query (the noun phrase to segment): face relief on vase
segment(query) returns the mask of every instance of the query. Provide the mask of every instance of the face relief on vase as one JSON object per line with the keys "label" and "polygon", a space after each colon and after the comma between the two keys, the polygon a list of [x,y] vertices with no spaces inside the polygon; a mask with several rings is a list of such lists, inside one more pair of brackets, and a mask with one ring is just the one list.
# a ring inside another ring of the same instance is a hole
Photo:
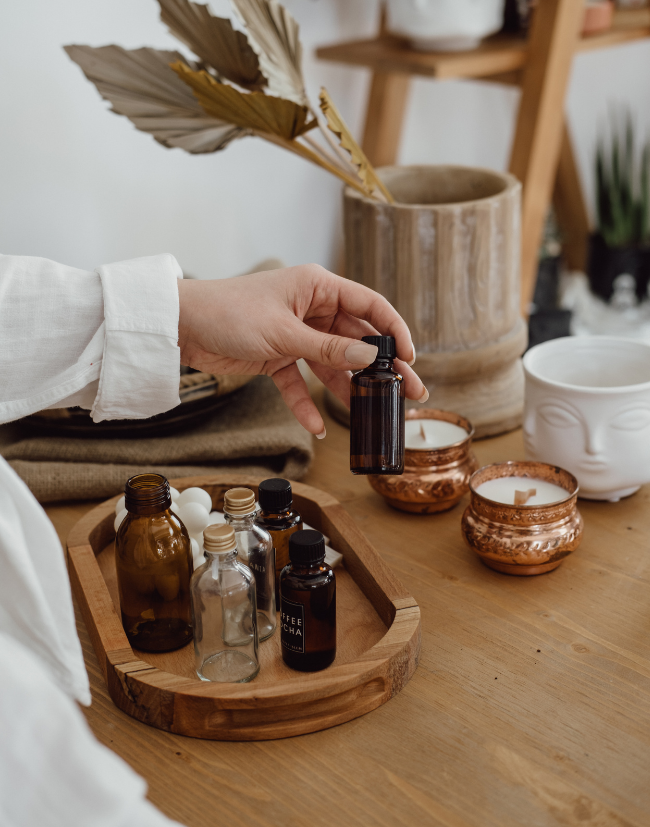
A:
{"label": "face relief on vase", "polygon": [[476,488],[476,493],[494,502],[512,505],[525,505],[529,506],[549,504],[562,501],[569,497],[569,493],[564,488],[540,479],[525,477],[507,476],[488,480]]}
{"label": "face relief on vase", "polygon": [[415,419],[405,421],[405,448],[413,450],[433,450],[455,444],[467,438],[467,432],[459,426],[447,421],[431,419]]}

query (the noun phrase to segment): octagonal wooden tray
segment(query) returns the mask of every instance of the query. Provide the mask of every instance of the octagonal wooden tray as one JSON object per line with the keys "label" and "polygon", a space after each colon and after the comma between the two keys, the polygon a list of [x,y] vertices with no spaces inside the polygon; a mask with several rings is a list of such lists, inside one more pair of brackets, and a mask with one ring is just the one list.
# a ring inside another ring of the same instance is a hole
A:
{"label": "octagonal wooden tray", "polygon": [[[71,581],[113,702],[123,711],[146,724],[179,734],[215,740],[258,740],[288,737],[331,727],[372,711],[402,689],[416,669],[421,637],[419,608],[335,498],[311,486],[293,483],[294,503],[304,520],[330,537],[332,546],[344,555],[344,563],[336,569],[337,589],[337,658],[331,667],[315,674],[298,673],[285,666],[281,658],[279,631],[260,645],[261,671],[249,685],[200,682],[194,670],[194,653],[192,644],[174,652],[154,654],[132,650],[121,625],[114,559],[114,509],[117,496],[94,508],[71,529],[67,545]],[[178,490],[197,485],[211,493],[214,508],[221,509],[225,490],[242,485],[256,490],[261,479],[231,476],[188,477],[171,482]]]}

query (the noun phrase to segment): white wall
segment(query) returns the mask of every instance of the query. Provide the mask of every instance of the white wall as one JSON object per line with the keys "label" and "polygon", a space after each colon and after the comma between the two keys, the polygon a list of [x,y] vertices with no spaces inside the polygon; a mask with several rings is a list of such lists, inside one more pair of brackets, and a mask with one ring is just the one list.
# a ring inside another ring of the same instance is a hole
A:
{"label": "white wall", "polygon": [[[66,44],[178,47],[159,20],[155,0],[24,0],[5,5],[0,17],[0,187],[0,252],[39,255],[89,269],[105,262],[165,251],[174,253],[186,271],[204,277],[223,277],[244,270],[266,256],[279,256],[290,264],[313,260],[332,267],[340,231],[340,186],[334,178],[280,149],[253,138],[243,139],[217,154],[201,157],[163,148],[124,119],[107,111],[108,106],[60,48]],[[451,162],[506,168],[518,92],[486,83],[421,80],[413,83],[400,162]],[[650,43],[641,43],[577,57],[567,103],[587,191],[591,196],[591,161],[597,125],[603,122],[610,101],[628,100],[645,132],[650,122]],[[308,86],[315,100],[320,84],[326,84],[357,136],[361,129],[369,77],[367,71],[317,62],[312,56],[314,45],[372,34],[377,16],[377,0],[287,0],[286,4],[301,24]],[[212,0],[214,12],[227,13],[227,0]]]}

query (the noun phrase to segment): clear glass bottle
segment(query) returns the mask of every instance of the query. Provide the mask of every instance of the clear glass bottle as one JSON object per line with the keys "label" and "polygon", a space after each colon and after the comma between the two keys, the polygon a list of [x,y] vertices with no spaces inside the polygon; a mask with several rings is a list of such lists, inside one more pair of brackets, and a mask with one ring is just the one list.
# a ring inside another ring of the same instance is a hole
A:
{"label": "clear glass bottle", "polygon": [[275,551],[276,593],[279,599],[279,582],[280,574],[285,566],[289,563],[289,539],[292,534],[302,529],[302,516],[293,509],[293,496],[290,481],[279,478],[270,478],[259,484],[258,493],[260,510],[255,520],[256,524],[268,531],[272,538]]}
{"label": "clear glass bottle", "polygon": [[191,597],[196,671],[199,678],[206,681],[227,682],[249,682],[259,673],[258,641],[255,582],[252,572],[237,559],[237,545],[233,526],[221,524],[208,526],[203,533],[206,562],[194,572],[191,583]]}
{"label": "clear glass bottle", "polygon": [[129,641],[134,648],[152,652],[168,651],[179,648],[191,640],[190,580],[193,568],[189,534],[181,521],[171,510],[171,497],[169,483],[163,476],[156,474],[140,474],[130,478],[125,485],[125,507],[128,512],[118,529],[115,542],[115,558],[122,622]]}
{"label": "clear glass bottle", "polygon": [[350,388],[350,468],[353,474],[402,474],[404,469],[405,396],[402,376],[393,367],[396,350],[394,336],[364,336],[361,340],[378,347],[377,359],[369,366],[352,376]]}
{"label": "clear glass bottle", "polygon": [[234,488],[226,492],[224,499],[224,516],[227,524],[232,525],[235,531],[239,560],[251,569],[255,580],[258,617],[257,621],[259,640],[263,641],[272,636],[276,629],[275,553],[271,536],[268,531],[256,524],[257,506],[254,493],[250,489],[242,488]]}
{"label": "clear glass bottle", "polygon": [[323,534],[314,530],[303,530],[292,534],[290,541],[290,564],[284,568],[280,578],[281,610],[281,650],[284,663],[296,670],[310,672],[324,669],[334,661],[336,654],[336,578],[333,570],[325,561],[325,544]]}

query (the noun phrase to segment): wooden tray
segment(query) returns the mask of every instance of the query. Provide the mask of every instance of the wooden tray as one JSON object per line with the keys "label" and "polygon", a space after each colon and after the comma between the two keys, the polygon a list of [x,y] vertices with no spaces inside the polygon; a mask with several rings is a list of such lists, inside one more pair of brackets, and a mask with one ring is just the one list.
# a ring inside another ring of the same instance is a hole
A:
{"label": "wooden tray", "polygon": [[[337,568],[337,657],[332,667],[311,675],[290,670],[281,660],[279,630],[260,646],[261,673],[249,684],[206,683],[196,678],[193,644],[171,653],[146,653],[131,649],[121,624],[114,561],[114,497],[90,511],[71,529],[67,545],[71,581],[113,702],[124,712],[149,725],[183,735],[216,740],[258,740],[288,737],[334,726],[364,714],[386,702],[406,684],[416,669],[421,639],[419,606],[389,570],[336,498],[309,486],[294,482],[294,503],[306,522],[330,536],[333,548],[345,555],[343,565]],[[238,485],[256,489],[262,478],[203,476],[171,481],[180,490],[194,485],[204,488],[212,495],[214,508],[221,509],[225,491]]]}

